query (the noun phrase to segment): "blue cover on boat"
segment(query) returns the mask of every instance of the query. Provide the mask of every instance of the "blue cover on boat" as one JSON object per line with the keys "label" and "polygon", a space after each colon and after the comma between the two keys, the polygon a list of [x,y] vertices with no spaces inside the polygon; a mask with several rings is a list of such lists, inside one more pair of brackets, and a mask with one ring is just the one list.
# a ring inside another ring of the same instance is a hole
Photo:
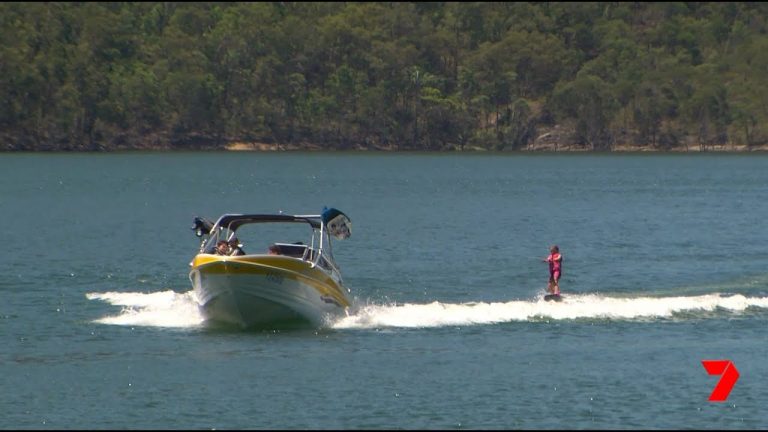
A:
{"label": "blue cover on boat", "polygon": [[324,207],[321,217],[328,230],[331,235],[338,239],[345,239],[351,236],[351,221],[344,213],[334,208],[330,208]]}

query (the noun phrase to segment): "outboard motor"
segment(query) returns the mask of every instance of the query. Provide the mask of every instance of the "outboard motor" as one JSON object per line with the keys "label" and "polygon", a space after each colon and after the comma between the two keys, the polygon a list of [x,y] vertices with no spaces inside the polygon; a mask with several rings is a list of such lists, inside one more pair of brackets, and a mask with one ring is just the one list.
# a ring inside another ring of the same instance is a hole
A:
{"label": "outboard motor", "polygon": [[195,217],[191,229],[195,231],[195,235],[198,237],[202,237],[204,235],[209,235],[211,230],[214,226],[214,222],[201,217]]}

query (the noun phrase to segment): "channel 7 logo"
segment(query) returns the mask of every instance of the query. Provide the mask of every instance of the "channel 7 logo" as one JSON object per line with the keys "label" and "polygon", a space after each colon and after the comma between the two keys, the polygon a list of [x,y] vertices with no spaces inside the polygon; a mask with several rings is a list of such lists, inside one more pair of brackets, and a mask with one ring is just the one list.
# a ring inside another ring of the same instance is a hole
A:
{"label": "channel 7 logo", "polygon": [[738,371],[732,361],[728,360],[702,360],[703,365],[709,375],[722,375],[722,376],[709,397],[709,402],[724,402],[728,397],[733,387],[740,376]]}

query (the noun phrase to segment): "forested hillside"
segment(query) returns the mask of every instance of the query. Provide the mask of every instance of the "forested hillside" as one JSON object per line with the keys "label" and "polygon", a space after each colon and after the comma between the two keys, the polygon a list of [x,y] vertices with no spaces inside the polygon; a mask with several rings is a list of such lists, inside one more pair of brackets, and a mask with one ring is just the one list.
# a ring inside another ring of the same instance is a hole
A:
{"label": "forested hillside", "polygon": [[192,3],[0,3],[0,150],[107,150],[137,148],[218,148],[234,142],[255,142],[329,149],[439,150],[466,149],[513,150],[562,145],[593,150],[609,150],[620,144],[661,149],[698,148],[727,144],[754,147],[768,143],[768,3],[294,3]]}

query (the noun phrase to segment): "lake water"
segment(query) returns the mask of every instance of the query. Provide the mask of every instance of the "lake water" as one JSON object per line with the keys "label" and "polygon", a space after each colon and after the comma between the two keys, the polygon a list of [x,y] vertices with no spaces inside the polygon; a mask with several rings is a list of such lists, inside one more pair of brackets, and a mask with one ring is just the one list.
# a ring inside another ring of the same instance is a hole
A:
{"label": "lake water", "polygon": [[[0,253],[0,427],[5,429],[270,428],[445,428],[661,428],[752,429],[768,427],[768,336],[768,223],[768,154],[648,155],[563,155],[275,153],[141,153],[137,154],[0,154],[0,214],[5,222],[4,251]],[[214,219],[223,213],[319,213],[327,205],[349,214],[353,224],[352,238],[334,244],[334,253],[356,303],[351,315],[320,329],[238,331],[205,326],[191,292],[187,266],[200,244],[190,229],[194,215]],[[701,362],[707,359],[730,359],[741,375],[725,403],[707,401],[720,376],[708,376]],[[564,255],[563,303],[542,302],[549,271],[542,259],[556,243]]]}

